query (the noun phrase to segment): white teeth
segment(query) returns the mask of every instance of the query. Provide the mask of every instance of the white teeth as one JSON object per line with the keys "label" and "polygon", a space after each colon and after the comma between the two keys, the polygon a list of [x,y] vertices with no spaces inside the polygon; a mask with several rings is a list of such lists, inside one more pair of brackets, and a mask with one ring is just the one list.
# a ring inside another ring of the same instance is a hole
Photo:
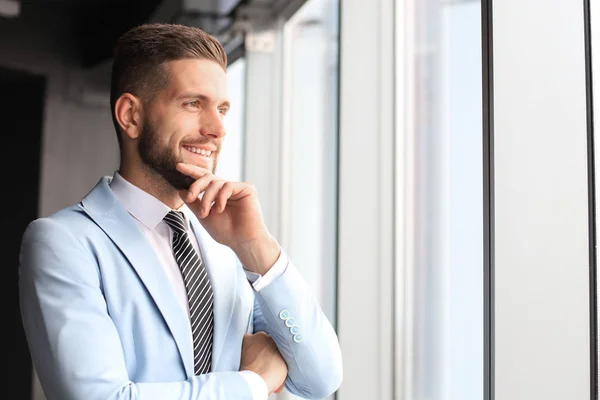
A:
{"label": "white teeth", "polygon": [[197,148],[193,147],[184,146],[185,149],[192,152],[206,156],[210,156],[212,153],[211,151]]}

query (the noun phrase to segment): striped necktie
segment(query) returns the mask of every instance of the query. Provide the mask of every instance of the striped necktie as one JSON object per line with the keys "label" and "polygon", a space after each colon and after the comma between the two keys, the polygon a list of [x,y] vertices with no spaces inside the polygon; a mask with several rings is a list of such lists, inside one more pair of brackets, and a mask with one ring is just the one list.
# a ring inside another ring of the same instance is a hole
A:
{"label": "striped necktie", "polygon": [[210,373],[211,366],[213,339],[213,293],[207,273],[201,258],[194,248],[187,232],[185,218],[182,212],[171,211],[164,217],[165,222],[173,229],[173,251],[183,277],[187,293],[194,350],[194,371],[195,375]]}

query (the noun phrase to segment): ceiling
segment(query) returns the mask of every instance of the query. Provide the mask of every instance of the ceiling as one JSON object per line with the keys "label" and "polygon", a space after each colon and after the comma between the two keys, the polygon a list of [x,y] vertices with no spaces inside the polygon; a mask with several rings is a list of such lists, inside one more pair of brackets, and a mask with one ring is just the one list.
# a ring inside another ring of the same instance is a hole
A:
{"label": "ceiling", "polygon": [[[0,0],[0,24],[5,24],[2,30],[5,35],[7,30],[17,35],[28,29],[43,30],[42,35],[61,35],[65,43],[64,50],[70,53],[68,57],[85,69],[93,69],[111,59],[113,46],[118,37],[131,27],[146,22],[167,22],[192,23],[215,35],[232,24],[234,10],[239,6],[249,2],[244,0],[24,0],[20,1],[10,0]],[[4,10],[14,11],[15,5],[19,10],[18,15],[10,17],[6,14],[2,15]]]}

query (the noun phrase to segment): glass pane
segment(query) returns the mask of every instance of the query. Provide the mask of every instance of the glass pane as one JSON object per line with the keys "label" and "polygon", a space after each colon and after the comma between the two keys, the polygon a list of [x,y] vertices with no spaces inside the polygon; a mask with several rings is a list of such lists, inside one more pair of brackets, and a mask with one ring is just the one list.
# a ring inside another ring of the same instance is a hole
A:
{"label": "glass pane", "polygon": [[240,58],[227,67],[228,88],[228,92],[231,104],[231,108],[224,119],[224,123],[227,134],[224,139],[216,175],[228,180],[237,181],[243,181],[243,153],[245,93],[245,85],[246,63],[245,58]]}
{"label": "glass pane", "polygon": [[[338,0],[309,0],[284,24],[283,31],[284,70],[283,75],[283,161],[286,169],[283,173],[282,192],[282,203],[285,220],[282,225],[283,237],[287,251],[306,279],[327,317],[335,327],[335,287],[337,223],[337,183],[338,47]],[[286,392],[285,399],[295,398]]]}
{"label": "glass pane", "polygon": [[284,119],[284,128],[287,132],[283,158],[288,161],[287,186],[285,191],[288,220],[285,229],[292,259],[304,269],[303,274],[311,285],[325,313],[331,322],[335,321],[335,262],[336,236],[337,122],[338,102],[337,83],[338,67],[337,63],[338,39],[338,0],[309,0],[302,7],[284,26],[284,100],[285,104]]}
{"label": "glass pane", "polygon": [[398,389],[406,400],[481,400],[483,396],[483,304],[483,176],[482,153],[482,58],[480,1],[414,0],[400,3],[407,13],[402,18],[407,21],[399,34],[407,40],[404,55],[397,55],[400,72],[396,75],[405,79],[403,93],[397,93],[407,123],[398,129],[405,154],[398,154],[408,175],[399,189],[408,200],[402,221],[410,223],[397,230],[406,236],[406,261],[398,264],[398,273],[405,277],[407,292],[406,307],[398,317],[404,346],[403,375],[404,385]]}

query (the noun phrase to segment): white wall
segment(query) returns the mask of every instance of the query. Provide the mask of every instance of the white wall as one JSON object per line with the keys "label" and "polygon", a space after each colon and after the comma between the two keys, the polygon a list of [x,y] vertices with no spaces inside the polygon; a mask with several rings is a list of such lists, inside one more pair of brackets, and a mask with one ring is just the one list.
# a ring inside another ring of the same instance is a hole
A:
{"label": "white wall", "polygon": [[587,158],[583,15],[583,1],[537,0],[506,0],[493,2],[494,67],[495,215],[495,400],[557,400],[590,398],[590,359]]}

